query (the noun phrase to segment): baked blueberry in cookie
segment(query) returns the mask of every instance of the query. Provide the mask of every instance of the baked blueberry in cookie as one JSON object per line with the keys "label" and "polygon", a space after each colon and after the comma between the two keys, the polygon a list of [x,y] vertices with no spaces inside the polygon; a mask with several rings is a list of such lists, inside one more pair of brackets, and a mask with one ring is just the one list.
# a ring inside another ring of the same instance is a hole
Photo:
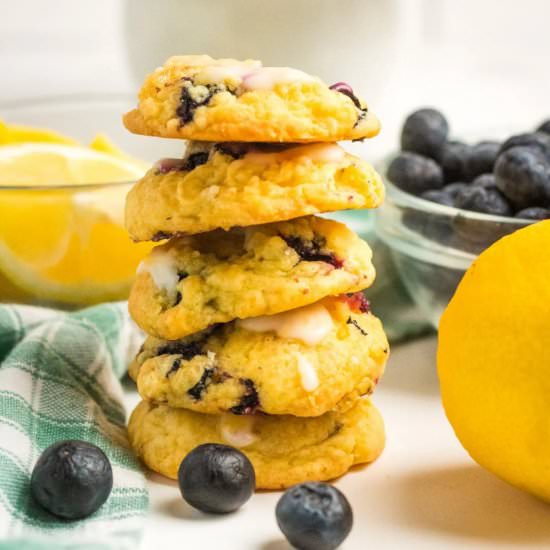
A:
{"label": "baked blueberry in cookie", "polygon": [[230,412],[237,415],[252,414],[260,407],[260,402],[257,390],[253,380],[249,379],[240,379],[241,384],[244,386],[245,390],[243,395],[237,405],[230,408]]}
{"label": "baked blueberry in cookie", "polygon": [[283,238],[288,245],[297,253],[301,261],[320,261],[328,263],[338,269],[343,266],[343,261],[336,257],[334,253],[326,249],[326,239],[321,235],[316,235],[310,240],[305,240],[297,236],[289,235],[291,236],[283,236]]}
{"label": "baked blueberry in cookie", "polygon": [[210,141],[298,143],[303,142],[333,142],[371,137],[379,133],[379,122],[364,102],[345,82],[329,87],[318,78],[296,69],[285,67],[263,67],[261,62],[253,60],[213,59],[208,56],[174,56],[148,76],[140,92],[137,108],[125,115],[124,122],[127,128],[134,133],[174,138]]}
{"label": "baked blueberry in cookie", "polygon": [[197,85],[192,78],[183,77],[179,105],[176,110],[176,114],[179,116],[182,125],[193,121],[195,111],[198,107],[208,105],[215,94],[226,91],[234,94],[234,90],[229,89],[224,83],[217,84]]}

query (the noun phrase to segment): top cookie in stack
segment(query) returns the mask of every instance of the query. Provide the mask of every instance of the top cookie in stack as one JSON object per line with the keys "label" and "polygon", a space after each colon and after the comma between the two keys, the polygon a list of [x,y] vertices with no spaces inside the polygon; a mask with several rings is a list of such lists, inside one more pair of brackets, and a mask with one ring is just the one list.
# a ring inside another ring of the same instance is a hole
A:
{"label": "top cookie in stack", "polygon": [[285,142],[289,143],[320,142],[361,139],[374,136],[379,132],[379,122],[348,85],[341,83],[329,87],[316,78],[296,69],[277,67],[262,67],[261,61],[249,60],[242,62],[231,59],[215,60],[208,56],[174,56],[161,67],[148,76],[140,92],[138,108],[124,115],[124,123],[131,132],[153,136],[219,142]]}
{"label": "top cookie in stack", "polygon": [[[134,448],[152,468],[173,478],[183,457],[195,446],[207,442],[232,444],[243,449],[255,467],[258,487],[275,488],[310,479],[328,479],[342,474],[353,464],[373,460],[383,449],[383,425],[375,408],[362,397],[372,392],[383,371],[389,348],[380,322],[371,313],[361,291],[372,284],[375,274],[368,245],[344,225],[311,214],[354,208],[377,208],[385,198],[381,178],[367,162],[345,152],[335,141],[368,138],[378,134],[379,122],[344,82],[331,87],[296,69],[264,67],[257,61],[215,60],[207,56],[174,56],[147,78],[140,93],[138,107],[124,116],[125,126],[134,133],[191,140],[182,159],[161,159],[134,187],[127,197],[126,224],[133,240],[166,240],[142,262],[129,299],[130,314],[150,336],[132,365],[131,373],[144,400],[132,417],[129,431]],[[288,446],[285,430],[296,433],[296,449]],[[228,430],[239,416],[246,416],[251,422]]]}

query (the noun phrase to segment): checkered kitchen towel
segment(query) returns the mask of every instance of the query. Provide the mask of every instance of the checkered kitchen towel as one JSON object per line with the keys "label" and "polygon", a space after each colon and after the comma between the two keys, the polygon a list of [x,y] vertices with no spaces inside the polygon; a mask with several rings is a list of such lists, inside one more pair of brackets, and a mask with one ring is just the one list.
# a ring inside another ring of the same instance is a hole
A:
{"label": "checkered kitchen towel", "polygon": [[[20,550],[41,549],[105,549],[136,548],[149,502],[143,474],[127,443],[122,390],[118,379],[124,375],[128,358],[135,349],[139,335],[129,321],[125,304],[107,304],[72,313],[22,306],[0,306],[0,547]],[[29,488],[30,475],[37,458],[47,446],[62,439],[82,439],[97,445],[107,454],[113,467],[114,485],[109,499],[97,512],[85,520],[71,521],[57,519],[39,507],[32,499]]]}

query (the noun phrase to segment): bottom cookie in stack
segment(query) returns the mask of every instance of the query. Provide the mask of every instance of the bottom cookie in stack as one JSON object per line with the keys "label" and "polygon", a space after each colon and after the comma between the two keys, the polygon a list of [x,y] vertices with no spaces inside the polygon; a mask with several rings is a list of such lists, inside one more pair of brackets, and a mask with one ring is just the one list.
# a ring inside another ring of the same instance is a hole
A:
{"label": "bottom cookie in stack", "polygon": [[198,445],[209,443],[229,444],[239,448],[252,461],[256,476],[257,489],[279,489],[303,482],[329,480],[342,475],[354,465],[372,462],[378,457],[384,448],[385,436],[382,416],[366,396],[358,400],[351,408],[344,412],[328,412],[319,417],[303,418],[285,415],[273,416],[262,414],[243,416],[229,414],[217,415],[203,414],[142,401],[133,412],[129,424],[129,437],[135,451],[150,469],[176,480],[179,466],[184,457]]}

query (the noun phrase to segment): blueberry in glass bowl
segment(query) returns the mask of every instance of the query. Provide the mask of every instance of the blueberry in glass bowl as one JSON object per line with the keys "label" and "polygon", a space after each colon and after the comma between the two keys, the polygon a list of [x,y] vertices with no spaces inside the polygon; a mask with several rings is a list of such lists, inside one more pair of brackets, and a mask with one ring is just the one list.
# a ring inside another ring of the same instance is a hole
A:
{"label": "blueberry in glass bowl", "polygon": [[[436,328],[440,317],[463,275],[477,255],[499,239],[531,223],[550,218],[550,121],[543,122],[536,130],[505,136],[500,142],[489,138],[471,145],[448,137],[441,143],[441,128],[450,128],[443,114],[433,115],[434,109],[422,109],[418,112],[428,112],[438,121],[433,138],[420,137],[420,147],[406,140],[407,148],[391,158],[386,167],[387,196],[385,205],[376,213],[375,227],[377,235],[389,248],[401,280],[412,298],[428,321]],[[418,153],[428,143],[438,143],[438,152],[427,154]],[[424,125],[425,131],[429,131],[429,125]]]}

